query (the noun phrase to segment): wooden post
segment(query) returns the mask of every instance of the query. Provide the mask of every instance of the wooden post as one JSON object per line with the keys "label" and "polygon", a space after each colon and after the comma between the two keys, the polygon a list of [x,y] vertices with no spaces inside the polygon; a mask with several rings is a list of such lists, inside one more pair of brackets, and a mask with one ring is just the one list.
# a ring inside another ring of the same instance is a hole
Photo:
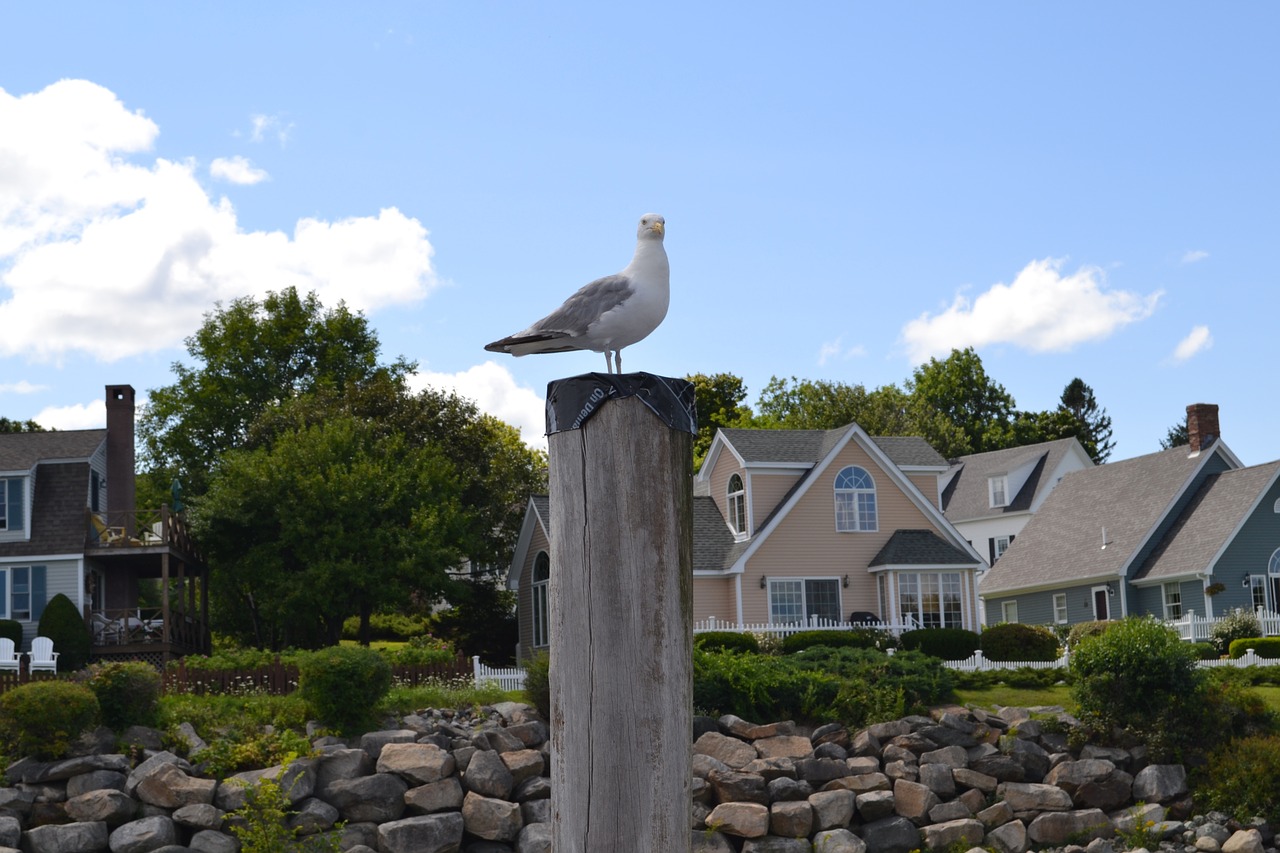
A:
{"label": "wooden post", "polygon": [[669,427],[636,396],[606,400],[593,394],[579,423],[549,436],[551,527],[550,636],[552,847],[557,853],[600,853],[604,851],[689,851],[691,842],[692,620],[692,527],[691,432]]}

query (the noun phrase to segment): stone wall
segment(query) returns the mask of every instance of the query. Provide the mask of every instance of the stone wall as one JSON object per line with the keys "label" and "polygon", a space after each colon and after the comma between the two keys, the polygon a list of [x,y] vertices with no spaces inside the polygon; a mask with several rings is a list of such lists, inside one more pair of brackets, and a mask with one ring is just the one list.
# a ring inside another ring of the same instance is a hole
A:
{"label": "stone wall", "polygon": [[[982,847],[1000,853],[1082,845],[1091,853],[1119,850],[1142,829],[1173,849],[1209,853],[1263,853],[1275,842],[1265,823],[1238,827],[1219,814],[1195,819],[1182,766],[1146,765],[1142,752],[1086,747],[1078,755],[1068,751],[1064,717],[1041,722],[1022,709],[1004,709],[999,715],[956,709],[851,731],[834,724],[806,734],[790,723],[757,725],[732,717],[695,719],[691,848],[694,853],[888,853]],[[11,787],[0,789],[0,853],[22,850],[31,853],[135,853],[191,851],[234,853],[238,848],[227,815],[243,805],[245,786],[268,776],[279,780],[295,806],[294,824],[303,836],[330,836],[354,853],[548,853],[551,844],[548,728],[528,706],[506,702],[477,717],[424,710],[350,743],[331,738],[317,739],[318,756],[220,781],[202,777],[198,757],[204,742],[187,726],[191,761],[160,749],[159,732],[133,729],[126,738],[149,748],[135,767],[126,756],[89,748],[80,757],[49,763],[22,760],[6,770]]]}

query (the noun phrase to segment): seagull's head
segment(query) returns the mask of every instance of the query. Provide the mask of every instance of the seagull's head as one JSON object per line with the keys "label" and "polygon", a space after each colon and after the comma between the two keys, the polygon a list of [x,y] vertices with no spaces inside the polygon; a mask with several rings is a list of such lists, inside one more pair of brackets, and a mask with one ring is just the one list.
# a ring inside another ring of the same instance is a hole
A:
{"label": "seagull's head", "polygon": [[654,213],[644,214],[639,223],[638,232],[638,239],[655,239],[661,241],[665,233],[665,221],[662,216]]}

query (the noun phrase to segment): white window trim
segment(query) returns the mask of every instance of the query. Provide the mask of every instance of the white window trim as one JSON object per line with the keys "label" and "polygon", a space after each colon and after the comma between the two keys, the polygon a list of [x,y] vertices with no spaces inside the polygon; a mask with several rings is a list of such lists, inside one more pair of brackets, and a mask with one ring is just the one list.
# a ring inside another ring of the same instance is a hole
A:
{"label": "white window trim", "polygon": [[[925,622],[924,615],[924,596],[922,578],[928,576],[936,576],[938,585],[938,598],[940,627],[964,627],[967,615],[966,594],[963,572],[935,570],[924,571],[896,572],[898,590],[897,605],[904,621],[908,615],[923,626]],[[943,587],[943,575],[956,575],[959,581],[958,598],[960,607],[959,620],[955,625],[947,624],[946,596]],[[915,612],[908,614],[902,610],[902,580],[908,577],[914,578],[916,586],[917,607]]]}
{"label": "white window trim", "polygon": [[[1181,597],[1181,584],[1176,582],[1170,582],[1161,584],[1163,612],[1165,620],[1174,620],[1182,618],[1183,612]],[[1176,593],[1177,597],[1176,604],[1170,600],[1170,592]],[[1175,606],[1178,611],[1176,614],[1172,612]]]}
{"label": "white window trim", "polygon": [[[726,485],[726,505],[729,521],[729,526],[737,539],[746,538],[748,534],[749,523],[747,515],[747,509],[745,481],[737,472],[731,474]],[[736,523],[738,515],[735,508],[741,508],[741,527]],[[738,480],[739,489],[733,491],[733,483],[735,476]]]}
{"label": "white window trim", "polygon": [[1002,622],[1009,623],[1018,623],[1018,604],[1016,599],[1001,602],[1001,610]]}
{"label": "white window trim", "polygon": [[[1008,478],[1006,474],[997,476],[989,477],[988,483],[989,489],[989,502],[991,508],[999,508],[1008,506],[1009,502],[1008,487]],[[997,503],[997,485],[1000,486],[1001,499]]]}
{"label": "white window trim", "polygon": [[994,538],[994,555],[996,560],[1000,559],[1010,546],[1012,538],[1011,536],[998,536]]}
{"label": "white window trim", "polygon": [[[1092,587],[1090,591],[1090,605],[1093,610],[1094,620],[1099,621],[1110,620],[1112,607],[1110,602],[1111,594],[1107,585]],[[1107,613],[1104,615],[1098,613],[1097,604],[1099,591],[1103,594],[1107,603]]]}
{"label": "white window trim", "polygon": [[1053,598],[1054,618],[1055,624],[1065,624],[1069,621],[1067,603],[1067,593],[1054,593]]}
{"label": "white window trim", "polygon": [[[534,580],[531,585],[531,644],[533,648],[545,648],[549,647],[550,619],[549,573],[547,580]],[[546,551],[539,551],[535,558],[532,576],[536,573],[538,558]]]}
{"label": "white window trim", "polygon": [[[832,503],[836,533],[850,533],[879,532],[878,519],[879,511],[878,490],[875,480],[870,471],[862,466],[850,464],[842,467],[836,474],[837,481],[841,473],[850,468],[855,468],[863,471],[872,484],[869,489],[859,488],[838,488],[833,485]],[[844,493],[851,494],[853,498],[853,527],[841,527],[840,515],[836,496]],[[874,505],[874,515],[869,526],[863,527],[858,517],[858,505],[857,495],[871,494]]]}
{"label": "white window trim", "polygon": [[807,594],[805,582],[810,581],[829,581],[835,583],[837,595],[837,617],[835,621],[839,621],[844,611],[844,606],[841,579],[836,576],[786,576],[782,577],[769,577],[765,604],[769,615],[769,624],[778,624],[782,625],[801,624],[807,622],[809,617],[806,615],[801,618],[800,623],[774,621],[773,603],[774,589],[775,584],[791,583],[800,582],[801,606],[802,610],[807,614],[808,608]]}

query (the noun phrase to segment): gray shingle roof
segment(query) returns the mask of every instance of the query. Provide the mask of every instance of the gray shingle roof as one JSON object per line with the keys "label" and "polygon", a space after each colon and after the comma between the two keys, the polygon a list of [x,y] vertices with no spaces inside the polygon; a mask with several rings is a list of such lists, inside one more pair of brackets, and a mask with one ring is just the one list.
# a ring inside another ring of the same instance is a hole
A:
{"label": "gray shingle roof", "polygon": [[[999,516],[1009,513],[1026,511],[1031,507],[1038,493],[1052,485],[1048,478],[1077,441],[1073,437],[1051,442],[963,456],[957,460],[959,471],[952,477],[942,496],[944,513],[952,522]],[[989,478],[1015,470],[1034,458],[1036,466],[1024,485],[1005,507],[991,507],[988,486]]]}
{"label": "gray shingle roof", "polygon": [[1135,579],[1168,578],[1206,571],[1210,563],[1274,479],[1280,466],[1280,460],[1261,465],[1229,471],[1208,476],[1186,509],[1161,544],[1136,572]]}
{"label": "gray shingle roof", "polygon": [[31,534],[29,540],[0,543],[0,557],[83,553],[86,544],[87,526],[86,503],[89,487],[89,465],[85,462],[41,465],[36,471],[34,498],[31,510]]}
{"label": "gray shingle roof", "polygon": [[942,565],[975,566],[975,561],[958,548],[944,541],[933,530],[921,530],[905,529],[895,531],[886,544],[869,563],[869,567],[886,566],[935,566]]}
{"label": "gray shingle roof", "polygon": [[[746,463],[791,463],[798,464],[815,463],[824,458],[848,432],[849,426],[832,430],[785,430],[721,428],[725,440],[740,454]],[[945,468],[948,462],[924,439],[917,436],[884,436],[870,438],[897,466],[929,466]]]}
{"label": "gray shingle roof", "polygon": [[[1184,446],[1070,473],[1057,485],[1008,550],[987,573],[981,584],[983,595],[1062,583],[1071,580],[1118,574],[1131,559],[1194,472],[1220,444],[1193,458]],[[1104,527],[1107,534],[1107,548],[1102,548]]]}
{"label": "gray shingle roof", "polygon": [[27,471],[41,460],[61,459],[59,460],[88,459],[106,439],[106,429],[32,433],[13,433],[0,435],[0,471]]}
{"label": "gray shingle roof", "polygon": [[924,438],[916,436],[871,436],[872,441],[899,467],[921,466],[943,468],[947,467],[947,461]]}

